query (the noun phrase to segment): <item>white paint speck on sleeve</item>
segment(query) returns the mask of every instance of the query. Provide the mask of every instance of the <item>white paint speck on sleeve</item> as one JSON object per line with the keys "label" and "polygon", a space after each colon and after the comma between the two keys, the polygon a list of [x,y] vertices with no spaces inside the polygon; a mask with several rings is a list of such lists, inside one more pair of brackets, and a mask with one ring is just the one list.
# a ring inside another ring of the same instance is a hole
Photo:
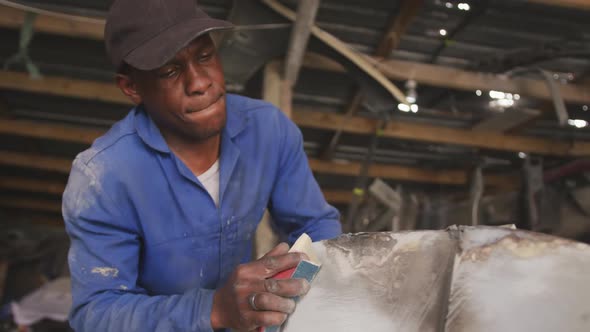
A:
{"label": "white paint speck on sleeve", "polygon": [[112,277],[114,278],[118,276],[119,270],[115,268],[109,267],[94,267],[91,271],[91,273],[95,274],[99,274],[105,277]]}

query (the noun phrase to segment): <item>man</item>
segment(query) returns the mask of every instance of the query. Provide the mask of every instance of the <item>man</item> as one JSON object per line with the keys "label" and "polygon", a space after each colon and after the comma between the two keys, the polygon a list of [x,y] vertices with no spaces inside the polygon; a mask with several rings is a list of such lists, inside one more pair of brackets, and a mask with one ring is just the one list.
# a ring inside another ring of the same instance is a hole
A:
{"label": "man", "polygon": [[70,322],[77,331],[206,331],[228,328],[246,330],[283,323],[296,304],[289,298],[306,293],[310,286],[303,280],[269,280],[277,272],[296,266],[302,258],[301,254],[287,253],[287,244],[278,245],[262,259],[249,263],[253,235],[264,210],[268,207],[277,225],[292,241],[305,231],[314,241],[333,237],[341,233],[337,211],[325,201],[307,163],[300,132],[280,111],[267,103],[234,95],[226,95],[222,67],[209,31],[231,28],[231,23],[210,18],[191,0],[116,0],[109,13],[105,33],[107,52],[118,71],[116,81],[122,92],[137,105],[128,115],[75,160],[63,199],[63,213],[71,243],[69,256],[74,300]]}

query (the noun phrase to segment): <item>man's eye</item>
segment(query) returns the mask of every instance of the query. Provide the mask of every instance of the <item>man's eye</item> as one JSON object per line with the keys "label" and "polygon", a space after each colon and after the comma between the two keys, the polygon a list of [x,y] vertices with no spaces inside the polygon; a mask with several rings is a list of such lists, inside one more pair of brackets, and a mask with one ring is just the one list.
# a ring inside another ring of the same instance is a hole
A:
{"label": "man's eye", "polygon": [[202,53],[199,57],[199,61],[202,62],[206,62],[212,59],[214,53],[212,52],[208,52],[206,53]]}
{"label": "man's eye", "polygon": [[169,78],[175,76],[177,72],[177,70],[173,68],[169,68],[171,69],[167,69],[160,72],[159,75],[162,78]]}

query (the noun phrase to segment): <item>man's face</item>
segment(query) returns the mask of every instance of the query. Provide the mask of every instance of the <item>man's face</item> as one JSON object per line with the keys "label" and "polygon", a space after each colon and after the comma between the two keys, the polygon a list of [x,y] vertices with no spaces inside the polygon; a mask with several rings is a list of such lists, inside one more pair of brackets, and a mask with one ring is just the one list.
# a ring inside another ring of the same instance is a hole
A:
{"label": "man's face", "polygon": [[135,87],[137,97],[136,103],[143,103],[147,111],[154,120],[163,134],[165,138],[179,138],[183,140],[200,141],[220,134],[226,122],[225,83],[221,63],[214,44],[208,34],[194,40],[186,47],[177,53],[175,57],[162,67],[149,71],[131,70],[130,79]]}

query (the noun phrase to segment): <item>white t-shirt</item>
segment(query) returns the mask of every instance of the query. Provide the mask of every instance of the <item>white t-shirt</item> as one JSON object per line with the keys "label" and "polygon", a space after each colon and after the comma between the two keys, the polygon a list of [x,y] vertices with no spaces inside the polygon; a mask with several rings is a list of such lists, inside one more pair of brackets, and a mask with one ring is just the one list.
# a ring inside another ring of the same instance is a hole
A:
{"label": "white t-shirt", "polygon": [[219,160],[217,160],[209,169],[199,176],[197,178],[203,185],[214,201],[217,208],[219,204]]}

